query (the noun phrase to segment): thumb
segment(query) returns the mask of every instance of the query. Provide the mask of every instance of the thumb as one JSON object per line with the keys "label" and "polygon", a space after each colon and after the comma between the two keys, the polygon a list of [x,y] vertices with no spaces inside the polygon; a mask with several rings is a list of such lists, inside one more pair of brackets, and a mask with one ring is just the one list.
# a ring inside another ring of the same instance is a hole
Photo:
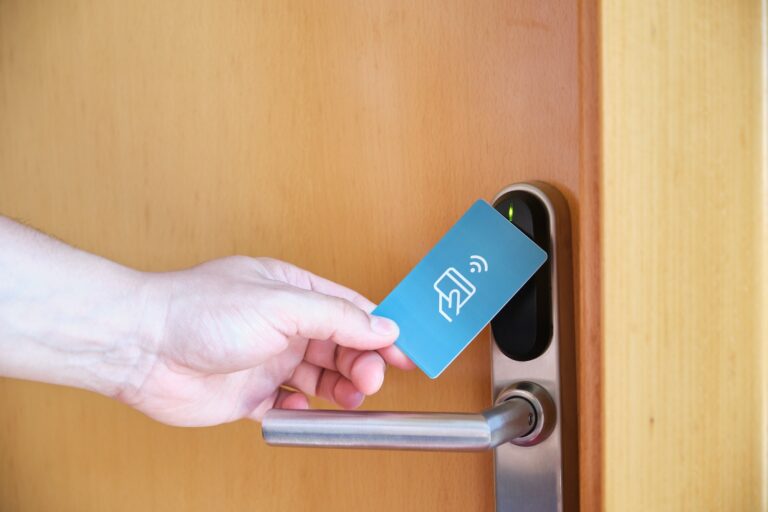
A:
{"label": "thumb", "polygon": [[290,304],[283,312],[286,329],[293,332],[283,332],[287,336],[295,335],[309,339],[330,340],[342,346],[363,350],[374,350],[389,346],[398,338],[399,330],[395,322],[387,318],[369,314],[348,300],[311,291],[297,289],[291,295]]}

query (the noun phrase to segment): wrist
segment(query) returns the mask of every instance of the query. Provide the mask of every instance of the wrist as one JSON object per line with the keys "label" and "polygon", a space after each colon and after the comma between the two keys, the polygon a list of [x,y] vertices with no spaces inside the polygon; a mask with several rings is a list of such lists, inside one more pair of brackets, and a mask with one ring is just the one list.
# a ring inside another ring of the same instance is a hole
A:
{"label": "wrist", "polygon": [[145,274],[111,263],[96,259],[64,268],[51,268],[36,264],[25,268],[23,262],[17,262],[15,269],[20,279],[0,292],[0,375],[81,388],[118,398],[135,386],[156,352],[155,331],[152,326],[153,316],[146,313],[153,308]]}
{"label": "wrist", "polygon": [[56,308],[62,314],[56,324],[52,326],[54,341],[51,345],[52,352],[51,361],[53,365],[58,364],[46,378],[34,379],[86,389],[123,401],[140,387],[157,356],[157,315],[152,313],[157,308],[155,295],[150,284],[150,275],[115,265],[108,272],[100,273],[98,286],[83,286],[77,298],[73,298],[69,304]]}
{"label": "wrist", "polygon": [[0,245],[6,249],[0,252],[0,376],[4,376],[83,388],[118,398],[138,385],[156,356],[158,326],[163,302],[149,285],[152,275],[136,271],[71,247],[35,231],[0,217]]}
{"label": "wrist", "polygon": [[166,288],[162,283],[161,274],[135,271],[131,271],[129,290],[125,295],[125,300],[116,303],[115,322],[112,333],[108,337],[102,354],[98,379],[99,388],[94,391],[130,404],[135,400],[148,376],[158,360],[168,305],[168,294]]}

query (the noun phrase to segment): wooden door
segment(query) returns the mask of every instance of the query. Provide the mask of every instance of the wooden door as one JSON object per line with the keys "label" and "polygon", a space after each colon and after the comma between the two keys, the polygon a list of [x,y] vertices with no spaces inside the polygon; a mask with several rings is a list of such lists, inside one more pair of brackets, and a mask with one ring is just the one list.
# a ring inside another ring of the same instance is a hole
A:
{"label": "wooden door", "polygon": [[[24,2],[0,1],[0,210],[82,248],[141,269],[159,271],[183,267],[226,254],[267,255],[288,260],[381,300],[477,197],[489,199],[508,183],[537,178],[558,186],[568,198],[580,244],[574,269],[579,276],[586,254],[595,259],[595,215],[584,218],[596,199],[592,81],[582,73],[591,66],[595,45],[580,46],[592,22],[574,2],[547,5],[540,2],[254,2],[220,1],[122,2],[118,1]],[[360,452],[267,448],[256,424],[247,422],[206,429],[182,429],[163,426],[117,403],[85,392],[25,382],[0,382],[0,505],[5,510],[491,510],[493,506],[491,454]],[[371,409],[476,411],[490,404],[489,349],[486,332],[437,380],[390,369],[384,389],[364,405]],[[595,279],[581,292],[594,301]]]}

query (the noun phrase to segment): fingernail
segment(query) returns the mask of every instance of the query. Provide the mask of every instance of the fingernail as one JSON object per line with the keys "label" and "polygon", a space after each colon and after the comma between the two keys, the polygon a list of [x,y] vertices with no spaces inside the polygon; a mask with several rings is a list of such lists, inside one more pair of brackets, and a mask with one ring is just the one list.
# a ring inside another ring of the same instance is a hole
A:
{"label": "fingernail", "polygon": [[384,317],[376,316],[372,315],[370,321],[371,329],[375,332],[379,334],[386,335],[394,334],[398,329],[397,324],[393,321],[389,319]]}
{"label": "fingernail", "polygon": [[351,398],[352,398],[350,406],[352,408],[356,408],[360,406],[364,400],[365,399],[365,395],[361,392],[357,391]]}
{"label": "fingernail", "polygon": [[382,361],[382,367],[381,380],[378,386],[378,390],[379,388],[380,390],[383,385],[384,379],[385,379],[388,366],[385,362]]}
{"label": "fingernail", "polygon": [[382,360],[380,360],[379,365],[379,370],[372,374],[376,377],[369,389],[368,395],[378,392],[381,388],[385,377],[386,369],[386,363]]}

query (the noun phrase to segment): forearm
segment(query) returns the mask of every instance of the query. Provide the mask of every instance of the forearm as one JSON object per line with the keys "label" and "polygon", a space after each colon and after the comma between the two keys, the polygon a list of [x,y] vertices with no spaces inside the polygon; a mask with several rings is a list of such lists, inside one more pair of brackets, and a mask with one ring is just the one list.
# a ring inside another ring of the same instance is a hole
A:
{"label": "forearm", "polygon": [[0,216],[0,375],[83,388],[116,397],[131,382],[133,370],[143,358],[150,329],[145,311],[148,306],[143,274],[74,248]]}

